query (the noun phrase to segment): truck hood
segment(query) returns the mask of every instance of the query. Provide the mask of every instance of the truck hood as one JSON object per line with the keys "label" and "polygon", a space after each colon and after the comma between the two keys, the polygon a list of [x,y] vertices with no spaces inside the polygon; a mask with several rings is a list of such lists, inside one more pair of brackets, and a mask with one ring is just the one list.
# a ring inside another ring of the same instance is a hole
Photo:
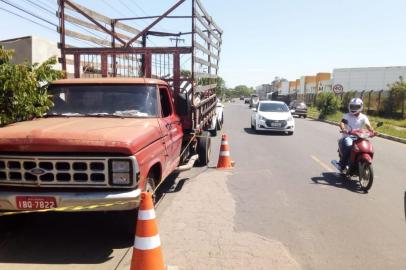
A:
{"label": "truck hood", "polygon": [[127,118],[63,117],[56,117],[54,118],[44,118],[12,124],[0,129],[0,152],[91,152],[120,153],[129,155],[134,154],[155,141],[161,139],[161,134],[157,118]]}

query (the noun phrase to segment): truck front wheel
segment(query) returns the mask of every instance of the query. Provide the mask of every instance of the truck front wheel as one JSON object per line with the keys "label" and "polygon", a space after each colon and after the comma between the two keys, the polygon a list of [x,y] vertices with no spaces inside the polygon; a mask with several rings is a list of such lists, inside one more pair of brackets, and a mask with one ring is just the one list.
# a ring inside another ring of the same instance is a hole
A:
{"label": "truck front wheel", "polygon": [[205,166],[209,163],[210,159],[211,147],[211,139],[208,132],[206,131],[205,131],[199,136],[198,140],[197,153],[199,155],[198,164],[200,166]]}
{"label": "truck front wheel", "polygon": [[156,203],[156,199],[157,201],[156,194],[156,190],[155,192],[156,184],[154,175],[150,173],[147,178],[145,182],[145,186],[143,191],[148,192],[150,192],[152,195],[152,199],[155,206]]}

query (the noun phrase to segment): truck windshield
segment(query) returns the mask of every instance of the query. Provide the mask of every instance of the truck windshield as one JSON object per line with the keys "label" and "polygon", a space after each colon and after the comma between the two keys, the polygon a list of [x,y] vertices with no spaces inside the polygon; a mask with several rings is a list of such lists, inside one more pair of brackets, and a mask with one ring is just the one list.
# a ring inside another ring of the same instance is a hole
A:
{"label": "truck windshield", "polygon": [[156,86],[148,85],[125,85],[121,84],[117,85],[112,84],[104,85],[85,85],[51,85],[48,91],[52,98],[54,105],[47,113],[48,116],[54,116],[58,115],[67,116],[106,116],[129,117],[155,117],[158,115],[157,98],[157,90]]}
{"label": "truck windshield", "polygon": [[286,104],[276,103],[262,103],[261,105],[260,103],[259,111],[266,112],[288,112],[289,110]]}

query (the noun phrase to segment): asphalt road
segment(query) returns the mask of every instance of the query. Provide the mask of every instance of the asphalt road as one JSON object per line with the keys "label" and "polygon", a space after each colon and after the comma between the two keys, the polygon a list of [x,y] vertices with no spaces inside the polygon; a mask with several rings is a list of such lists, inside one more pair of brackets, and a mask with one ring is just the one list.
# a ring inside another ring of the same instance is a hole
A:
{"label": "asphalt road", "polygon": [[[343,183],[330,164],[330,160],[335,158],[338,135],[337,127],[306,119],[296,119],[296,133],[292,136],[277,134],[253,134],[250,129],[250,111],[247,106],[238,102],[226,105],[224,131],[229,135],[232,157],[236,163],[236,168],[230,172],[221,172],[211,169],[197,168],[178,177],[173,185],[171,178],[163,189],[164,194],[157,211],[163,242],[166,247],[164,253],[170,265],[173,261],[184,269],[298,269],[269,264],[265,259],[261,261],[263,267],[256,267],[256,261],[270,257],[288,257],[287,262],[292,265],[292,259],[303,269],[406,269],[406,227],[403,200],[406,183],[406,145],[377,138],[373,139],[376,152],[374,163],[375,177],[374,185],[368,194],[361,193],[356,183]],[[127,269],[134,237],[122,231],[129,226],[124,215],[98,213],[92,214],[41,214],[16,217],[20,222],[0,220],[0,270],[33,269],[77,269]],[[253,254],[252,258],[245,258],[248,268],[238,267],[226,262],[236,262],[246,254]],[[212,164],[214,166],[218,155],[219,137],[213,140]],[[215,248],[211,243],[202,244],[210,237],[225,239],[223,245],[218,241]],[[219,254],[213,264],[204,264],[213,259],[214,248]],[[224,211],[224,215],[212,211],[217,207]],[[224,216],[222,220],[215,222],[215,215]],[[238,248],[232,255],[226,252],[234,248]],[[280,254],[275,252],[281,248],[287,251]],[[224,262],[224,266],[214,267],[219,262]],[[204,252],[198,252],[207,248],[207,259]],[[196,226],[206,227],[207,231],[202,233],[203,229]]]}
{"label": "asphalt road", "polygon": [[296,119],[296,131],[292,137],[279,134],[255,134],[249,129],[251,112],[245,104],[237,103],[227,106],[225,117],[227,122],[226,131],[231,139],[232,155],[238,165],[227,184],[237,203],[235,222],[236,230],[253,232],[268,238],[280,241],[285,245],[302,268],[309,269],[406,269],[406,229],[403,199],[406,188],[406,145],[378,138],[373,139],[376,154],[374,159],[375,181],[369,193],[365,194],[360,191],[356,182],[344,183],[335,173],[329,161],[336,159],[337,139],[339,138],[338,127],[306,119]]}

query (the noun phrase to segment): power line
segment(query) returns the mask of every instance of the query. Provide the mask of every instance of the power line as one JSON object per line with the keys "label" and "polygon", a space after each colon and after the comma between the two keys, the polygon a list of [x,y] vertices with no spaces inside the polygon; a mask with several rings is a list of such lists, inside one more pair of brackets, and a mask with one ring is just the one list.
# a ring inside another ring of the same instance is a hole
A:
{"label": "power line", "polygon": [[31,11],[28,11],[20,7],[10,3],[9,2],[4,0],[0,0],[2,2],[17,9],[30,15],[38,19],[47,23],[56,27],[59,27],[54,23],[49,21],[41,17],[40,16],[30,12]]}
{"label": "power line", "polygon": [[[57,32],[56,29],[52,29],[52,28],[37,22],[33,20],[21,15],[6,9],[2,7],[0,7],[0,9],[8,13],[13,15],[30,22],[35,24],[48,30],[53,32]],[[93,46],[93,44],[89,42],[73,37],[72,38],[80,42],[84,43],[88,45]]]}
{"label": "power line", "polygon": [[55,15],[55,13],[49,10],[41,5],[30,0],[23,0],[29,3],[34,6],[36,6],[36,7],[41,9],[53,15]]}
{"label": "power line", "polygon": [[29,21],[33,23],[49,30],[55,32],[55,29],[52,29],[52,28],[39,23],[35,21],[18,14],[6,9],[2,7],[0,7],[0,9],[11,14],[21,18],[25,20]]}
{"label": "power line", "polygon": [[125,14],[119,10],[117,9],[108,2],[109,1],[103,0],[103,4],[104,3],[109,7],[114,10],[119,14],[122,16],[125,16]]}
{"label": "power line", "polygon": [[136,12],[125,3],[124,1],[120,0],[119,1],[120,3],[127,8],[130,12],[134,13],[135,16],[139,16],[137,14],[137,12]]}
{"label": "power line", "polygon": [[52,10],[54,9],[54,6],[50,6],[52,5],[46,1],[40,0],[36,0],[36,1],[41,3],[43,5]]}

